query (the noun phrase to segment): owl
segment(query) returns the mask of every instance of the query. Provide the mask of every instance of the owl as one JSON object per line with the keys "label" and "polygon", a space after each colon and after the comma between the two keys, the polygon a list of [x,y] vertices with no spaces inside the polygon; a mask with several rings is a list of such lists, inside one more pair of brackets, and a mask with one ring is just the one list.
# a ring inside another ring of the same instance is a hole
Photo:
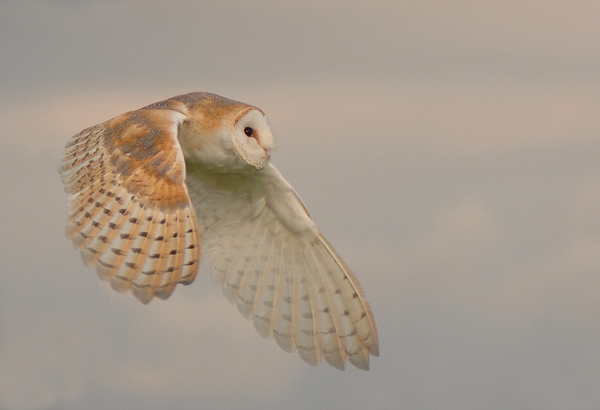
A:
{"label": "owl", "polygon": [[342,371],[348,361],[358,368],[368,370],[370,355],[379,356],[377,330],[371,310],[355,276],[318,229],[298,195],[269,161],[274,139],[264,113],[258,108],[213,94],[196,92],[174,97],[121,115],[80,132],[68,141],[58,170],[68,195],[68,215],[66,234],[80,252],[85,265],[95,267],[98,276],[118,292],[130,292],[145,305],[154,298],[167,299],[178,284],[192,284],[201,264],[245,318],[252,319],[257,333],[266,338],[272,338],[287,352],[297,351],[305,362],[316,366],[323,360]]}

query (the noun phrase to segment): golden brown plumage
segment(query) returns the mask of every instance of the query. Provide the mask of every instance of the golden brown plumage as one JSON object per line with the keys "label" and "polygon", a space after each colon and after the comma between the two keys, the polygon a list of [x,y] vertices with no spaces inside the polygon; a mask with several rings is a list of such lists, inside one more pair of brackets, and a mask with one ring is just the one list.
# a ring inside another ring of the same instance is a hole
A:
{"label": "golden brown plumage", "polygon": [[314,365],[323,359],[342,370],[347,360],[362,369],[369,369],[369,355],[379,355],[377,333],[372,313],[356,278],[313,223],[298,196],[273,166],[268,164],[273,138],[263,112],[254,107],[207,93],[191,93],[166,100],[122,115],[79,133],[68,142],[59,171],[69,195],[69,212],[66,233],[80,251],[86,265],[95,266],[99,276],[120,292],[131,290],[140,301],[147,303],[155,296],[166,300],[178,283],[189,284],[194,280],[202,255],[202,265],[207,268],[230,302],[236,303],[242,316],[252,319],[259,335],[274,339],[286,352],[297,350],[304,361]]}

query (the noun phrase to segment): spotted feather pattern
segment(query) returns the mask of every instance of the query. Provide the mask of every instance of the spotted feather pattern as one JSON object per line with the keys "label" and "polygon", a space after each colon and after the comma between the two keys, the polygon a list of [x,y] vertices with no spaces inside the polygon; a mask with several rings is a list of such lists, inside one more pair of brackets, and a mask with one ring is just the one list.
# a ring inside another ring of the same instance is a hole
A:
{"label": "spotted feather pattern", "polygon": [[361,369],[368,369],[370,356],[379,356],[378,337],[373,315],[358,282],[351,271],[326,240],[291,187],[268,161],[275,142],[263,112],[255,107],[208,93],[190,93],[152,104],[82,131],[68,141],[59,169],[68,197],[67,236],[80,251],[85,264],[96,268],[97,274],[119,292],[131,291],[143,304],[155,297],[167,299],[178,283],[189,284],[194,280],[202,253],[202,266],[209,271],[229,302],[234,303],[244,317],[252,320],[258,333],[265,338],[273,338],[284,351],[298,353],[305,362],[316,366],[323,360],[341,370],[349,362]]}
{"label": "spotted feather pattern", "polygon": [[281,348],[288,352],[297,351],[305,362],[316,366],[323,359],[338,369],[344,369],[346,360],[361,369],[369,369],[369,355],[379,355],[377,332],[371,310],[355,277],[312,222],[297,195],[271,164],[258,173],[246,175],[223,175],[205,172],[202,167],[193,165],[188,167],[187,183],[198,219],[204,267],[210,271],[215,282],[222,287],[226,298],[237,305],[242,316],[253,320],[256,329],[261,336],[274,339]]}
{"label": "spotted feather pattern", "polygon": [[69,140],[59,169],[68,197],[69,212],[66,233],[80,251],[85,265],[94,266],[100,278],[109,282],[114,289],[120,292],[131,291],[142,303],[148,303],[154,296],[164,299],[169,297],[178,283],[189,284],[194,280],[199,264],[199,246],[194,212],[190,204],[185,183],[185,164],[177,141],[172,112],[148,110],[124,115],[81,132]]}

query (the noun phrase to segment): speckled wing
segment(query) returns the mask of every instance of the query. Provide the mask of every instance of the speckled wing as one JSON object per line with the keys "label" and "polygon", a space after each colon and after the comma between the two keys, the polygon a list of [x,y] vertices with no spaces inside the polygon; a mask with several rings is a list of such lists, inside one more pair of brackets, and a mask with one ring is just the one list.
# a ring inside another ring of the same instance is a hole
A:
{"label": "speckled wing", "polygon": [[165,300],[171,294],[178,283],[189,284],[194,280],[199,264],[199,246],[194,213],[185,184],[185,162],[177,138],[177,126],[185,117],[177,111],[148,109],[134,111],[82,131],[68,141],[59,170],[67,193],[69,210],[66,233],[80,251],[85,265],[95,266],[99,277],[109,282],[116,291],[124,292],[130,289],[141,302],[147,303],[155,296]]}
{"label": "speckled wing", "polygon": [[346,359],[360,369],[369,369],[369,355],[379,356],[378,339],[373,316],[358,282],[350,270],[329,244],[312,221],[298,196],[272,164],[257,172],[238,174],[220,174],[207,172],[198,164],[188,161],[187,185],[196,211],[203,258],[202,267],[210,271],[216,283],[222,287],[228,300],[236,304],[244,317],[252,319],[259,334],[266,338],[274,337],[279,346],[289,352],[297,350],[304,361],[315,366],[323,359],[338,369],[345,369]]}

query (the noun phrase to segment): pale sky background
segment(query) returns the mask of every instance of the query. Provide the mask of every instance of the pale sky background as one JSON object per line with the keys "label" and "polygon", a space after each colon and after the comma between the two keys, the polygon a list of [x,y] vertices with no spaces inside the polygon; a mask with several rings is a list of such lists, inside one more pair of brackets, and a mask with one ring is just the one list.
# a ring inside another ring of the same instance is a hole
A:
{"label": "pale sky background", "polygon": [[[130,409],[135,410],[211,408],[244,409],[599,409],[600,401],[600,4],[597,0],[386,1],[268,1],[56,1],[0,0],[0,213],[2,217],[0,243],[0,410]],[[63,235],[67,200],[56,170],[65,140],[82,129],[153,102],[190,91],[208,91],[258,106],[267,113],[279,145],[271,160],[300,194],[325,235],[358,275],[377,319],[382,357],[373,359],[369,373],[350,367],[342,373],[324,364],[312,367],[261,338],[204,274],[190,286],[178,288],[170,299],[143,306],[130,294],[117,294],[81,263],[79,255]]]}

